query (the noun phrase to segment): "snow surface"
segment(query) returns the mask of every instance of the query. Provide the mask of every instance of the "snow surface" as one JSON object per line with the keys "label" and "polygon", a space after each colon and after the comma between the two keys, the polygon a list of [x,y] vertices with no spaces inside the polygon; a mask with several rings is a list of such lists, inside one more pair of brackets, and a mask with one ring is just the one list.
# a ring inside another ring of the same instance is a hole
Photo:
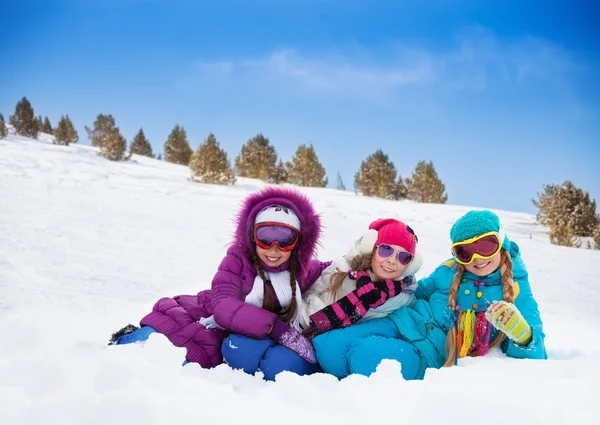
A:
{"label": "snow surface", "polygon": [[[223,365],[207,371],[194,364],[180,367],[185,354],[160,335],[153,335],[146,344],[106,347],[110,334],[129,322],[137,323],[159,297],[194,292],[207,288],[233,234],[233,217],[242,199],[264,183],[242,177],[232,188],[190,183],[188,168],[138,156],[127,162],[111,162],[99,157],[91,146],[53,146],[48,135],[37,141],[12,135],[0,142],[0,424],[296,424],[320,423],[335,424],[395,423],[400,424],[585,424],[598,423],[599,405],[594,394],[600,380],[600,251],[567,248],[550,245],[546,229],[535,224],[532,214],[498,211],[510,237],[520,245],[545,324],[549,361],[513,360],[496,351],[485,357],[460,360],[459,367],[428,371],[424,382],[403,381],[398,362],[384,361],[372,377],[353,376],[341,381],[324,374],[302,377],[283,372],[273,384]],[[449,228],[469,207],[385,201],[330,189],[302,188],[314,202],[325,226],[319,257],[324,260],[345,253],[348,246],[374,218],[389,216],[399,217],[415,228],[426,262],[417,277],[424,277],[449,256]]]}

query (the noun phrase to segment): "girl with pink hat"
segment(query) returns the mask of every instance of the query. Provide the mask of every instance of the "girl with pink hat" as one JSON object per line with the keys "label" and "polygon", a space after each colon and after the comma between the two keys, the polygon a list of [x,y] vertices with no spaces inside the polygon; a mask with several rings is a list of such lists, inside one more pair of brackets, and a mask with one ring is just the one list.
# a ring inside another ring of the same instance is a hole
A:
{"label": "girl with pink hat", "polygon": [[367,232],[354,244],[346,255],[337,259],[323,271],[320,277],[303,296],[300,321],[305,328],[303,334],[310,338],[325,332],[375,318],[384,317],[401,307],[410,305],[415,301],[414,291],[417,286],[414,274],[421,268],[422,260],[417,250],[417,237],[411,227],[396,219],[386,218],[377,220],[371,223]]}

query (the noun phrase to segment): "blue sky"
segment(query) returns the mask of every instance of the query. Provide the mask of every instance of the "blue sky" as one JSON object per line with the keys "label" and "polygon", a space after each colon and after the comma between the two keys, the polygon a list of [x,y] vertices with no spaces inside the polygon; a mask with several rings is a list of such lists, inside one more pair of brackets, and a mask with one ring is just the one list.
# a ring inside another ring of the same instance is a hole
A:
{"label": "blue sky", "polygon": [[379,148],[389,155],[403,177],[409,176],[419,160],[432,160],[448,191],[449,203],[535,213],[531,200],[547,183],[561,183],[568,178],[600,202],[600,25],[600,4],[596,1],[493,1],[225,1],[21,1],[3,2],[0,17],[1,56],[0,77],[0,110],[7,120],[19,98],[27,95],[37,114],[49,117],[55,126],[61,114],[69,114],[80,135],[80,143],[89,143],[83,126],[91,126],[98,113],[112,113],[128,142],[142,126],[155,151],[161,152],[163,144],[175,124],[184,126],[193,149],[212,131],[233,162],[243,143],[260,132],[270,139],[282,159],[290,160],[299,143],[312,143],[334,187],[338,171],[349,189],[362,160]]}

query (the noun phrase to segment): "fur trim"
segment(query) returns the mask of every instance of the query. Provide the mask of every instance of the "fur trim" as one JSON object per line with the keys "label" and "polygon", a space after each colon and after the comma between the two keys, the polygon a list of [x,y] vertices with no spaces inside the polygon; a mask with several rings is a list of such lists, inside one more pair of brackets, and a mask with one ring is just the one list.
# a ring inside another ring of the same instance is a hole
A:
{"label": "fur trim", "polygon": [[357,250],[359,255],[363,255],[368,254],[372,252],[376,243],[378,236],[378,231],[374,229],[368,229],[357,242]]}
{"label": "fur trim", "polygon": [[244,254],[250,259],[255,248],[253,243],[252,236],[256,215],[264,208],[270,205],[275,204],[286,206],[293,210],[299,218],[301,225],[300,240],[294,251],[297,262],[298,280],[304,280],[307,272],[306,268],[310,260],[316,256],[317,245],[321,232],[321,225],[320,218],[309,199],[304,194],[292,189],[273,186],[269,186],[251,194],[244,200],[236,219],[236,229],[233,244],[243,250]]}

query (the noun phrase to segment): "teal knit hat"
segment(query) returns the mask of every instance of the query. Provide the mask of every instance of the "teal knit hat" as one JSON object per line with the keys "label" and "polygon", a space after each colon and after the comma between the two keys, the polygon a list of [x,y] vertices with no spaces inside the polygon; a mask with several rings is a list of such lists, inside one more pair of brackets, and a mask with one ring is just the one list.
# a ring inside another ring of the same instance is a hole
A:
{"label": "teal knit hat", "polygon": [[473,210],[460,217],[451,228],[450,235],[453,244],[459,242],[466,240],[485,233],[494,231],[498,232],[502,243],[502,247],[510,251],[511,242],[506,235],[500,221],[499,217],[494,213],[488,210],[481,210],[477,211]]}

